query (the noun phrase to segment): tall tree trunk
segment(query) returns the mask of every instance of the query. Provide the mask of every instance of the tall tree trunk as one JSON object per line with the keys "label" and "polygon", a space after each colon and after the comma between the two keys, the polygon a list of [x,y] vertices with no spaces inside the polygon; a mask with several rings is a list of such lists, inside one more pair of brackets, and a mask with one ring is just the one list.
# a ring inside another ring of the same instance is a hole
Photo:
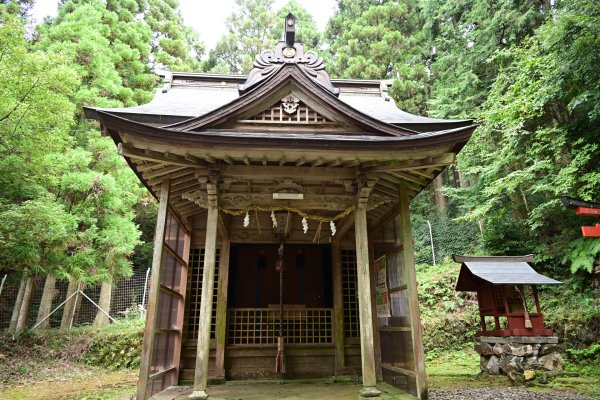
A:
{"label": "tall tree trunk", "polygon": [[55,285],[56,287],[56,277],[50,274],[46,276],[43,292],[36,322],[37,325],[40,321],[45,320],[38,326],[41,328],[46,328],[50,327],[50,319],[48,318],[44,320],[52,310],[52,304],[56,294]]}
{"label": "tall tree trunk", "polygon": [[457,169],[458,173],[458,176],[459,186],[461,189],[465,189],[469,187],[470,186],[470,182],[469,181],[461,170]]}
{"label": "tall tree trunk", "polygon": [[[60,329],[68,329],[71,324],[71,320],[73,316],[75,311],[76,303],[78,297],[79,296],[75,295],[68,300],[64,305],[62,318],[61,322]],[[79,282],[72,280],[74,281],[69,281],[66,297],[68,298],[75,293],[80,288]]]}
{"label": "tall tree trunk", "polygon": [[20,331],[27,328],[28,321],[32,303],[33,295],[35,288],[35,282],[33,276],[27,276],[26,280],[25,289],[23,294],[22,303],[20,308],[16,326],[15,330]]}
{"label": "tall tree trunk", "polygon": [[9,327],[9,331],[15,331],[19,314],[21,307],[26,284],[27,280],[27,273],[24,273],[21,281],[13,309]]}
{"label": "tall tree trunk", "polygon": [[441,191],[443,186],[442,174],[439,174],[432,182],[432,187],[434,194],[434,199],[437,210],[439,214],[445,215],[447,208],[446,200]]}
{"label": "tall tree trunk", "polygon": [[[111,298],[113,282],[112,277],[109,280],[102,282],[99,301],[98,300],[98,304],[106,313],[110,313]],[[110,322],[106,314],[99,310],[97,312],[93,325],[95,327],[101,327],[106,325]]]}

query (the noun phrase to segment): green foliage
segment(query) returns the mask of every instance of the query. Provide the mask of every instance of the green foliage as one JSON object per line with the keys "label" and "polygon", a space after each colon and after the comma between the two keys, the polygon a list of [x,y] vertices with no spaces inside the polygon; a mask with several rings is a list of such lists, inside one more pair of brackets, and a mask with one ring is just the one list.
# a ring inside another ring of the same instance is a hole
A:
{"label": "green foliage", "polygon": [[228,31],[217,44],[211,55],[212,61],[212,69],[221,72],[228,71],[234,73],[248,73],[252,67],[254,57],[264,50],[272,49],[281,30],[282,22],[278,23],[272,10],[273,0],[236,0],[236,10],[227,18],[226,23]]}
{"label": "green foliage", "polygon": [[114,370],[125,369],[134,369],[139,368],[141,357],[141,352],[143,337],[143,331],[140,321],[136,321],[123,329],[122,324],[113,324],[111,329],[102,330],[94,335],[90,344],[82,355],[81,359],[85,364],[102,367]]}
{"label": "green foliage", "polygon": [[424,37],[421,33],[423,24],[416,0],[391,1],[339,0],[336,14],[329,20],[326,35],[330,50],[330,62],[329,71],[334,76],[348,78],[377,79],[394,79],[391,94],[401,107],[409,112],[420,114],[426,113],[426,83],[427,77],[426,68],[427,52],[425,48]]}
{"label": "green foliage", "polygon": [[144,16],[145,21],[152,32],[151,50],[152,54],[151,58],[153,69],[160,68],[167,68],[173,71],[200,71],[203,67],[201,59],[205,51],[205,47],[198,34],[191,28],[184,25],[181,13],[178,7],[180,3],[176,0],[149,0]]}
{"label": "green foliage", "polygon": [[228,73],[248,73],[252,67],[256,55],[265,50],[271,50],[277,41],[282,39],[284,17],[291,11],[298,19],[296,35],[297,41],[302,41],[307,50],[316,49],[319,45],[321,36],[317,29],[312,15],[295,0],[289,0],[277,13],[273,11],[273,0],[236,0],[236,9],[228,17],[226,21],[228,32],[220,39],[215,48],[210,54],[206,67],[213,72]]}
{"label": "green foliage", "polygon": [[452,348],[461,348],[472,342],[473,336],[478,328],[478,317],[476,299],[469,293],[455,291],[455,287],[459,268],[458,264],[447,259],[434,267],[430,265],[422,264],[417,266],[417,280],[419,284],[419,300],[421,308],[421,316],[423,327],[424,345],[427,352],[446,350]]}

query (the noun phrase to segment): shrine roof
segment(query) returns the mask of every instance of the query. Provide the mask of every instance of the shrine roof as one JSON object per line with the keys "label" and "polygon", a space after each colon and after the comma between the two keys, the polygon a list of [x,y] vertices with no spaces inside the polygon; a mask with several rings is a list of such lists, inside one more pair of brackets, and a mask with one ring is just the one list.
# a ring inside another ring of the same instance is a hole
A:
{"label": "shrine roof", "polygon": [[500,257],[482,257],[454,256],[454,260],[461,263],[461,268],[456,286],[456,290],[461,291],[476,291],[480,286],[474,277],[495,285],[531,285],[554,284],[560,284],[561,282],[538,273],[529,265],[528,261],[532,261],[532,256]]}
{"label": "shrine roof", "polygon": [[[107,112],[132,121],[161,126],[176,123],[192,118],[202,116],[239,98],[238,86],[247,80],[247,75],[235,75],[177,72],[162,72],[165,79],[164,87],[157,90],[154,97],[149,103],[132,107],[116,108],[84,108],[87,118],[99,119],[97,111]],[[332,85],[340,89],[338,99],[358,111],[382,122],[412,129],[418,132],[449,129],[471,125],[472,120],[453,120],[432,118],[411,114],[398,108],[393,100],[387,94],[389,80],[331,79]]]}

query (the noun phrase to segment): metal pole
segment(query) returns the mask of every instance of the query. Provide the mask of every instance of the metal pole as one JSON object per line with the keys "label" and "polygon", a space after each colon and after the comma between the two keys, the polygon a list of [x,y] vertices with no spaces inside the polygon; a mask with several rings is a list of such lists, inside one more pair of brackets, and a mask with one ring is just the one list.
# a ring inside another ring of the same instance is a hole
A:
{"label": "metal pole", "polygon": [[145,280],[143,295],[142,300],[142,310],[146,311],[145,310],[146,304],[145,305],[146,298],[148,281],[150,272],[150,268],[148,268],[146,273]]}
{"label": "metal pole", "polygon": [[429,226],[429,231],[431,246],[433,261],[433,265],[436,266],[436,260],[434,248],[434,243],[432,233],[432,228],[429,220],[427,220],[428,228]]}
{"label": "metal pole", "polygon": [[6,276],[4,276],[0,285],[0,295],[2,292],[5,281],[7,277],[7,274],[4,275]]}
{"label": "metal pole", "polygon": [[96,307],[106,315],[112,322],[116,323],[116,321],[104,310],[90,298],[82,291],[80,291],[81,295],[85,297],[88,300]]}
{"label": "metal pole", "polygon": [[77,294],[77,292],[74,292],[68,297],[58,306],[51,312],[45,317],[40,321],[33,326],[32,329],[34,329],[47,319],[54,313],[59,309],[71,298]]}

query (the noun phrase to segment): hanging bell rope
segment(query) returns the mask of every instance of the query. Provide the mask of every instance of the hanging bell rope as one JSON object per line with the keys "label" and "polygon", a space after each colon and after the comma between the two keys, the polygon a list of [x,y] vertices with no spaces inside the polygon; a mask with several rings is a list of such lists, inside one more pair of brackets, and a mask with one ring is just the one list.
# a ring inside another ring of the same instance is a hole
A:
{"label": "hanging bell rope", "polygon": [[284,374],[286,371],[286,363],[284,349],[284,343],[283,330],[284,316],[283,291],[284,249],[284,239],[282,238],[278,251],[278,255],[279,283],[279,334],[277,344],[277,348],[276,365],[275,369],[277,374]]}

